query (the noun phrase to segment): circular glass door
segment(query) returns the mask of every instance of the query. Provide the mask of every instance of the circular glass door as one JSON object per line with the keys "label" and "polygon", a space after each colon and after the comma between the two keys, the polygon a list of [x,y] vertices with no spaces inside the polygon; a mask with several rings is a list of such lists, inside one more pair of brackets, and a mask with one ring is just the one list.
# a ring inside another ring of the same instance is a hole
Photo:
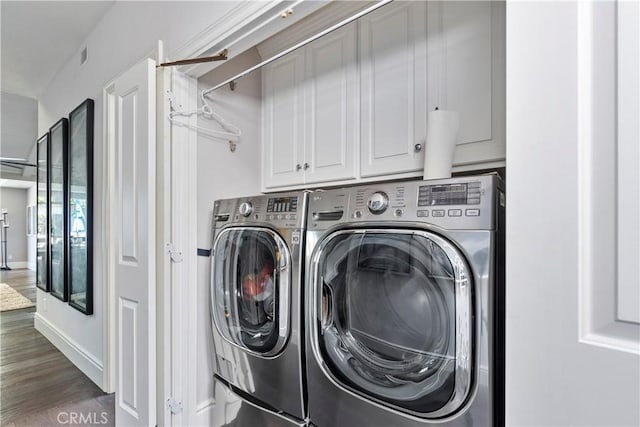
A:
{"label": "circular glass door", "polygon": [[459,409],[468,397],[471,387],[471,368],[473,343],[471,277],[463,258],[453,246],[440,237],[427,232],[406,230],[345,230],[333,234],[324,240],[314,258],[314,328],[312,337],[316,344],[316,356],[325,362],[328,375],[350,390],[403,412],[423,417],[443,417]]}
{"label": "circular glass door", "polygon": [[229,342],[257,355],[272,356],[278,353],[284,346],[289,330],[289,252],[282,238],[272,230],[260,228],[239,227],[225,229],[217,237],[214,244],[212,267],[212,305],[214,324],[221,335]]}

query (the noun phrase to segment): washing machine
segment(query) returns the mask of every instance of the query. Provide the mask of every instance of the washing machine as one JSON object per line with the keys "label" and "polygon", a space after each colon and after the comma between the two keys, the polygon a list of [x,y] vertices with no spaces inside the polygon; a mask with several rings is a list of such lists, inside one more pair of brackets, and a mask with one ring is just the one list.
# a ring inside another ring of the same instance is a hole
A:
{"label": "washing machine", "polygon": [[[303,350],[301,310],[301,291],[307,197],[305,191],[279,194],[219,200],[214,203],[213,232],[214,237],[211,256],[211,312],[215,358],[215,379],[251,404],[238,407],[251,408],[250,412],[237,414],[238,425],[247,425],[250,421],[263,422],[265,418],[255,417],[256,408],[262,408],[269,413],[260,415],[278,421],[275,425],[303,424],[306,417],[304,390]],[[279,414],[275,418],[268,414]]]}
{"label": "washing machine", "polygon": [[428,181],[409,181],[361,186],[312,193],[309,201],[307,231],[306,357],[309,415],[312,424],[319,427],[424,426],[503,426],[504,419],[504,185],[496,174]]}

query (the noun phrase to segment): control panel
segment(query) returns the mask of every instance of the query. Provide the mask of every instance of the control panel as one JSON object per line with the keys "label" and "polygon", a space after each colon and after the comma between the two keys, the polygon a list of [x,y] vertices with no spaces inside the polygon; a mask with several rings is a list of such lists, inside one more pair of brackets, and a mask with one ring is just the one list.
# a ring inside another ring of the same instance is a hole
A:
{"label": "control panel", "polygon": [[269,195],[241,198],[217,200],[214,204],[214,214],[216,222],[216,228],[229,224],[243,224],[248,226],[263,223],[267,223],[278,228],[303,228],[306,218],[300,212],[304,212],[304,208],[307,198],[307,193],[302,192],[274,196]]}
{"label": "control panel", "polygon": [[297,212],[298,197],[280,197],[276,198],[268,198],[267,209],[267,213],[279,213],[284,212],[288,213],[293,212]]}
{"label": "control panel", "polygon": [[418,206],[437,206],[460,205],[466,205],[479,204],[481,197],[480,187],[481,183],[477,181],[471,182],[431,185],[420,185],[418,191]]}
{"label": "control panel", "polygon": [[412,181],[358,186],[312,193],[309,202],[308,229],[325,229],[342,223],[385,222],[383,221],[429,223],[447,229],[493,229],[496,203],[503,201],[502,183],[497,175],[490,174],[481,176],[463,177],[425,181]]}

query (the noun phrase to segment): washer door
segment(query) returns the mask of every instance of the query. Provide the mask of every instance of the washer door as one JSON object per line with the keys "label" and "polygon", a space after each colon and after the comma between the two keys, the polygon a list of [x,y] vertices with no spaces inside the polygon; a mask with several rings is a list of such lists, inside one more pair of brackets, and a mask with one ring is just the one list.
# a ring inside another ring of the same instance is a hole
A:
{"label": "washer door", "polygon": [[461,408],[470,394],[472,382],[473,343],[471,274],[464,259],[453,245],[436,235],[425,231],[372,229],[339,231],[324,239],[314,257],[314,288],[312,294],[312,336],[314,352],[325,372],[334,382],[355,393],[406,413],[427,418],[446,417]]}
{"label": "washer door", "polygon": [[261,356],[268,357],[278,354],[284,347],[289,333],[290,255],[283,239],[271,229],[248,227],[239,227],[222,230],[214,242],[212,267],[212,313],[215,326],[224,339],[248,352]]}

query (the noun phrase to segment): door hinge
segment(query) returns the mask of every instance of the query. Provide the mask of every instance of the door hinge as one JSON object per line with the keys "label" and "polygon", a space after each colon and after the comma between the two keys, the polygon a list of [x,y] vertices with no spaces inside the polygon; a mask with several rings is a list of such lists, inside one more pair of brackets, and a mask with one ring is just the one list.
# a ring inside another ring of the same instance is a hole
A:
{"label": "door hinge", "polygon": [[167,399],[167,407],[171,412],[171,413],[175,415],[181,413],[183,410],[183,406],[182,401],[177,400],[171,397]]}
{"label": "door hinge", "polygon": [[[166,96],[169,103],[170,111],[171,112],[177,111],[174,104],[176,104],[175,94],[172,91],[168,90],[166,92]],[[178,106],[181,107],[181,106],[182,105]]]}
{"label": "door hinge", "polygon": [[177,251],[172,243],[168,243],[166,244],[167,250],[168,252],[172,261],[176,263],[179,263],[183,261],[183,255],[181,251]]}

